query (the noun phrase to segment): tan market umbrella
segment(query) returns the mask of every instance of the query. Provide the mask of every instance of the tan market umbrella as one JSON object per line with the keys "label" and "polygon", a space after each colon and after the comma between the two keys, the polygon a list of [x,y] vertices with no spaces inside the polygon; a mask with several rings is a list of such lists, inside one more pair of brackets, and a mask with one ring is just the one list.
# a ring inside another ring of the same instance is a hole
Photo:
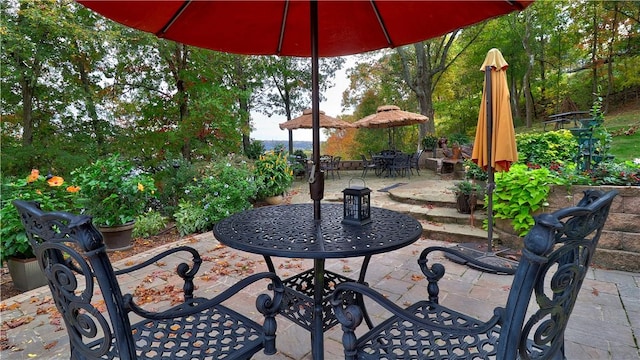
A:
{"label": "tan market umbrella", "polygon": [[[312,109],[306,109],[301,116],[279,124],[280,129],[285,130],[291,130],[303,128],[304,129],[313,129],[312,118]],[[350,123],[327,115],[326,116],[324,111],[320,111],[320,119],[319,128],[334,128],[338,129],[351,128],[354,126]]]}
{"label": "tan market umbrella", "polygon": [[[511,163],[516,162],[518,158],[510,101],[510,95],[507,82],[506,73],[508,65],[499,50],[494,48],[489,51],[482,66],[480,71],[489,71],[490,77],[485,82],[482,101],[479,112],[475,140],[471,159],[484,169],[492,168],[496,171],[508,171]],[[490,100],[490,110],[486,103]],[[491,130],[491,136],[487,133]]]}
{"label": "tan market umbrella", "polygon": [[[365,117],[353,123],[353,127],[360,128],[390,128],[400,126],[405,126],[419,124],[428,121],[428,117],[424,115],[401,110],[398,106],[392,105],[384,105],[378,107],[376,113]],[[389,144],[391,147],[391,130],[389,133]]]}
{"label": "tan market umbrella", "polygon": [[[478,117],[478,123],[472,156],[472,160],[488,172],[487,189],[488,239],[487,252],[476,260],[487,264],[500,264],[508,261],[498,257],[493,251],[493,191],[495,186],[494,171],[508,171],[511,164],[518,159],[515,135],[510,104],[510,96],[506,77],[507,63],[499,50],[494,48],[489,51],[480,70],[485,72],[485,79],[483,89],[483,95]],[[502,271],[506,273],[513,273],[516,269],[512,267],[509,271]],[[487,267],[487,271],[494,271],[496,268]]]}

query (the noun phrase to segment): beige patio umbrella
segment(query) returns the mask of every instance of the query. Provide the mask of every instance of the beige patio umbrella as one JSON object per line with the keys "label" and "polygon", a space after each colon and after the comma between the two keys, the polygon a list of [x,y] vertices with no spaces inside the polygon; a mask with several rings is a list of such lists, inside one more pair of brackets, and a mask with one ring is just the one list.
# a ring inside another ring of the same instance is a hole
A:
{"label": "beige patio umbrella", "polygon": [[[313,122],[312,109],[306,109],[301,116],[298,117],[279,124],[280,130],[289,130],[289,153],[293,154],[293,143],[292,130],[297,129],[313,129]],[[332,128],[341,129],[353,127],[351,123],[326,115],[325,112],[320,110],[319,113],[319,128]]]}
{"label": "beige patio umbrella", "polygon": [[[313,129],[312,118],[312,109],[306,109],[301,116],[279,124],[280,129],[285,130],[292,130],[301,128],[306,129]],[[351,123],[326,115],[324,111],[320,111],[320,121],[319,128],[332,128],[341,129],[354,127]]]}
{"label": "beige patio umbrella", "polygon": [[[405,126],[419,124],[428,121],[428,117],[424,115],[405,111],[394,105],[384,105],[378,107],[376,113],[367,116],[353,123],[353,127],[360,128],[391,128],[399,126]],[[389,147],[392,143],[391,138],[391,129],[389,132]]]}

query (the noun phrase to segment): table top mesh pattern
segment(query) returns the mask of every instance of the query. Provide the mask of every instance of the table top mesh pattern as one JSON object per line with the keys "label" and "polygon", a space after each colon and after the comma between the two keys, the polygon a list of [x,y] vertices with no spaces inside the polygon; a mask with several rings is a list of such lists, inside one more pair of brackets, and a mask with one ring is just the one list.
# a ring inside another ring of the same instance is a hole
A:
{"label": "table top mesh pattern", "polygon": [[315,222],[313,214],[313,204],[294,204],[262,207],[236,214],[219,222],[214,229],[214,235],[219,241],[233,248],[250,252],[273,256],[312,258],[336,258],[369,255],[394,250],[416,241],[422,235],[422,227],[418,221],[407,215],[386,209],[371,207],[372,223],[363,226],[342,224],[343,204],[321,204],[321,221]]}

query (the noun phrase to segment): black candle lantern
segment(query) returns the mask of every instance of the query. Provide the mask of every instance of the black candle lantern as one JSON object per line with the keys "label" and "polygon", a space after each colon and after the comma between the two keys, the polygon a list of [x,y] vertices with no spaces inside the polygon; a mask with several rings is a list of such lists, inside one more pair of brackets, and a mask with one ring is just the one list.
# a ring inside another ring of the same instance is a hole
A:
{"label": "black candle lantern", "polygon": [[370,205],[370,195],[371,191],[369,188],[362,186],[353,186],[349,185],[349,187],[343,190],[343,202],[344,206],[343,219],[342,223],[356,225],[364,225],[371,222]]}

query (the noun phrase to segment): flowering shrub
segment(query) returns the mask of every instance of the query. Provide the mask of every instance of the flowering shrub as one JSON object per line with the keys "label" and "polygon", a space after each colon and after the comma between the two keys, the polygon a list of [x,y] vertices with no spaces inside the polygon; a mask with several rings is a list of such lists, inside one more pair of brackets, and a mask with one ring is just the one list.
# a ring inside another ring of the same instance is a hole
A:
{"label": "flowering shrub", "polygon": [[261,156],[255,163],[255,168],[256,180],[260,182],[258,192],[258,196],[262,198],[279,195],[283,194],[291,185],[293,181],[293,172],[289,165],[285,156],[280,152],[270,152]]}
{"label": "flowering shrub", "polygon": [[37,169],[33,169],[30,175],[25,178],[17,179],[6,179],[2,185],[2,197],[0,213],[0,231],[1,255],[0,259],[2,263],[10,257],[18,257],[25,258],[34,257],[33,253],[17,211],[11,202],[18,199],[38,202],[44,211],[66,211],[71,212],[75,211],[75,200],[80,187],[68,185],[62,177],[50,175],[44,176]]}
{"label": "flowering shrub", "polygon": [[99,226],[117,226],[131,222],[148,207],[150,200],[156,197],[154,180],[151,176],[140,170],[135,168],[131,162],[122,159],[116,154],[105,159],[100,159],[88,166],[77,169],[72,172],[75,181],[80,188],[79,197],[79,203],[87,213],[93,216],[94,223]]}
{"label": "flowering shrub", "polygon": [[245,161],[237,161],[231,157],[223,161],[215,163],[212,167],[204,170],[204,174],[198,178],[194,178],[192,183],[187,186],[184,194],[178,205],[178,209],[174,214],[177,228],[182,235],[210,230],[216,222],[233,214],[253,207],[250,200],[254,199],[258,190],[258,185],[254,178],[253,172]]}

